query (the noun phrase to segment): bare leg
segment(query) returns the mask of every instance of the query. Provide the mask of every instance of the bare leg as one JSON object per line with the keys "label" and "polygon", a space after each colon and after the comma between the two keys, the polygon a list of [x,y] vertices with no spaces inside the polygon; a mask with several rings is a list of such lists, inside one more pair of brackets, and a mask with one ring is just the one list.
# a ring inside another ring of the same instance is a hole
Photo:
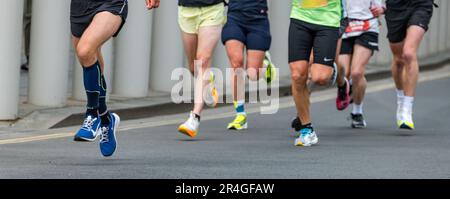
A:
{"label": "bare leg", "polygon": [[365,76],[365,68],[370,59],[372,55],[372,50],[366,48],[358,44],[354,46],[354,50],[351,68],[351,77],[353,81],[353,95],[354,103],[357,105],[361,105],[364,99],[365,92],[367,84],[367,82]]}
{"label": "bare leg", "polygon": [[290,65],[292,84],[292,90],[293,96],[296,106],[298,116],[303,125],[311,123],[310,112],[309,108],[310,104],[309,97],[310,99],[310,93],[307,87],[307,83],[309,72],[309,61],[297,61],[295,62],[291,62]]}
{"label": "bare leg", "polygon": [[229,59],[230,62],[233,69],[233,74],[231,78],[232,87],[233,91],[233,97],[234,101],[240,101],[244,100],[245,96],[245,85],[241,85],[245,83],[245,77],[241,74],[239,74],[239,70],[242,72],[244,68],[244,45],[242,42],[235,40],[231,40],[226,42],[226,48]]}
{"label": "bare leg", "polygon": [[[212,59],[211,59],[214,51],[220,38],[221,31],[223,26],[209,26],[207,27],[201,27],[199,31],[198,40],[198,47],[196,55],[196,59],[202,63],[201,69],[203,75],[206,71],[211,65]],[[196,81],[195,96],[196,99],[199,99],[199,101],[194,103],[193,113],[200,115],[203,109],[204,104],[203,101],[203,91],[205,87],[208,83],[201,75],[197,75]]]}

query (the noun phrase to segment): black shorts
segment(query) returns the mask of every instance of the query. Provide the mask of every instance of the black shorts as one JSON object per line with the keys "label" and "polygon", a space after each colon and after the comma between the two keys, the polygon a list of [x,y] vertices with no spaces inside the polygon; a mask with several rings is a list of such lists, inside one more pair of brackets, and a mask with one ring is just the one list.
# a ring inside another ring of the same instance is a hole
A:
{"label": "black shorts", "polygon": [[406,38],[407,30],[411,25],[415,25],[421,27],[426,31],[428,30],[428,26],[432,17],[433,13],[433,0],[423,0],[418,3],[412,3],[405,8],[404,10],[396,9],[394,5],[387,4],[387,9],[385,15],[388,30],[388,34],[387,36],[391,44],[401,42]]}
{"label": "black shorts", "polygon": [[289,31],[289,63],[304,60],[309,61],[312,48],[314,51],[314,63],[325,65],[332,67],[334,63],[336,54],[337,47],[337,43],[339,38],[339,28],[330,27],[312,24],[295,19],[291,19]]}
{"label": "black shorts", "polygon": [[373,51],[378,51],[378,38],[379,34],[374,32],[366,32],[359,36],[351,37],[342,40],[342,45],[340,50],[340,54],[342,55],[347,54],[353,54],[353,50],[355,45],[358,44],[364,47]]}
{"label": "black shorts", "polygon": [[250,21],[242,20],[237,20],[236,18],[229,15],[227,22],[223,28],[222,33],[222,43],[226,44],[227,41],[232,40],[237,40],[241,42],[245,45],[247,49],[252,50],[268,51],[270,48],[272,39],[270,31],[269,19],[267,18],[259,19]]}
{"label": "black shorts", "polygon": [[71,25],[71,31],[73,36],[79,38],[81,37],[92,21],[95,15],[101,12],[107,11],[115,15],[121,16],[122,20],[122,24],[118,30],[114,35],[115,38],[119,33],[125,23],[127,17],[128,11],[128,4],[127,0],[72,0],[71,3],[70,17]]}

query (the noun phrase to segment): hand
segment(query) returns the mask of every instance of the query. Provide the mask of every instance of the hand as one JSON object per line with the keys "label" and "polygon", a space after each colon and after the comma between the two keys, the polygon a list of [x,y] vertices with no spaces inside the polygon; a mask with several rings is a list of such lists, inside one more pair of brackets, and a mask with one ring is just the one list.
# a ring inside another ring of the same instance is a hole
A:
{"label": "hand", "polygon": [[372,6],[370,9],[372,13],[374,16],[374,17],[378,17],[383,14],[384,14],[384,8],[380,6]]}
{"label": "hand", "polygon": [[158,8],[160,4],[160,0],[146,0],[146,7],[149,11],[150,10],[154,8]]}

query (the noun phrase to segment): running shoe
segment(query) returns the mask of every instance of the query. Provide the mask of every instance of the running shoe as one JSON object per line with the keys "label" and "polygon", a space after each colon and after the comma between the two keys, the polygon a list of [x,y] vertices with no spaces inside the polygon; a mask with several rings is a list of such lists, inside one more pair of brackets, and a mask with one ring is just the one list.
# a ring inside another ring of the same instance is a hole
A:
{"label": "running shoe", "polygon": [[355,114],[351,113],[350,117],[352,122],[351,125],[352,128],[363,128],[367,127],[367,125],[362,114]]}
{"label": "running shoe", "polygon": [[94,117],[90,115],[87,115],[80,130],[78,131],[74,137],[74,141],[83,142],[94,142],[97,138],[99,134],[98,133],[98,129],[99,131],[101,121],[100,117]]}
{"label": "running shoe", "polygon": [[338,87],[337,95],[336,100],[336,106],[337,110],[341,111],[346,109],[350,104],[351,99],[350,96],[350,88],[349,81],[345,78],[344,77],[345,83],[345,85],[341,87]]}
{"label": "running shoe", "polygon": [[215,86],[215,77],[214,73],[210,72],[210,87],[210,92],[207,93],[207,95],[209,99],[205,101],[205,105],[206,104],[211,107],[216,107],[218,103],[219,99],[219,94],[216,87]]}
{"label": "running shoe", "polygon": [[267,50],[265,54],[264,63],[263,61],[265,68],[266,66],[266,73],[265,75],[266,81],[268,84],[272,83],[272,82],[276,77],[276,70],[274,65],[272,61],[271,60],[271,56],[269,52]]}
{"label": "running shoe", "polygon": [[336,63],[333,63],[333,73],[329,83],[330,86],[334,86],[336,84],[338,73],[338,68]]}
{"label": "running shoe", "polygon": [[101,137],[100,142],[100,150],[103,156],[108,157],[113,155],[116,150],[117,146],[117,143],[116,134],[118,131],[118,127],[120,123],[120,118],[117,114],[113,113],[110,113],[109,118],[110,116],[110,124],[107,126],[101,127],[100,130]]}
{"label": "running shoe", "polygon": [[397,124],[400,130],[401,129],[410,130],[414,130],[415,128],[414,122],[413,120],[413,116],[411,111],[405,110],[403,108],[402,113],[401,120],[397,121]]}
{"label": "running shoe", "polygon": [[178,131],[192,138],[196,136],[198,132],[200,122],[193,112],[191,112],[189,117],[187,121],[179,126]]}
{"label": "running shoe", "polygon": [[302,129],[301,128],[299,139],[298,137],[295,141],[295,145],[298,146],[304,146],[306,147],[314,145],[318,143],[318,138],[313,128],[307,127]]}
{"label": "running shoe", "polygon": [[237,114],[233,122],[229,123],[227,128],[230,130],[243,130],[248,128],[247,120],[247,116],[244,114]]}

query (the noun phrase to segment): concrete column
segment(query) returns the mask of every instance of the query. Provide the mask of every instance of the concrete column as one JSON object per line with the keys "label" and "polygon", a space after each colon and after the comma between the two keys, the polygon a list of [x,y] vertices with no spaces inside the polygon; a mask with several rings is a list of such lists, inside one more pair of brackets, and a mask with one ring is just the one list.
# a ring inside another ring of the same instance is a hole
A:
{"label": "concrete column", "polygon": [[438,1],[440,7],[445,8],[442,10],[443,9],[439,9],[439,15],[436,17],[439,17],[439,23],[438,27],[439,35],[439,43],[438,41],[439,48],[439,52],[445,51],[446,47],[447,32],[448,10],[446,10],[448,1],[444,0]]}
{"label": "concrete column", "polygon": [[177,82],[171,81],[171,75],[173,70],[179,67],[183,67],[183,60],[184,54],[180,31],[178,26],[177,13],[177,1],[164,1],[159,8],[154,11],[153,38],[152,47],[153,51],[152,52],[150,81],[151,89],[162,91],[170,92],[173,85]]}
{"label": "concrete column", "polygon": [[152,12],[154,11],[147,11],[144,2],[133,1],[129,1],[129,12],[127,22],[119,36],[115,41],[116,48],[115,51],[115,61],[114,86],[113,90],[115,94],[125,97],[144,97],[148,95],[149,73],[151,48]]}
{"label": "concrete column", "polygon": [[274,63],[279,69],[280,77],[286,76],[290,76],[290,71],[288,65],[288,34],[290,21],[291,1],[269,1],[269,14],[271,25],[272,42],[271,51],[271,56]]}
{"label": "concrete column", "polygon": [[[83,80],[83,70],[81,65],[78,59],[75,54],[75,57],[73,65],[73,81],[72,98],[76,100],[80,100],[84,101],[87,99],[84,87]],[[105,64],[104,73],[106,81],[108,88],[108,93],[111,93],[112,89],[112,84],[113,66],[114,68],[113,61],[113,40],[109,40],[103,45],[102,52]],[[108,98],[109,94],[107,97]]]}
{"label": "concrete column", "polygon": [[31,28],[30,60],[29,83],[29,102],[36,105],[44,106],[57,107],[64,106],[67,99],[68,75],[70,63],[70,22],[69,18],[70,10],[70,0],[40,0],[38,1],[33,1],[32,23]]}
{"label": "concrete column", "polygon": [[23,0],[2,0],[0,8],[0,28],[0,51],[0,120],[12,120],[16,119],[18,114],[19,96],[20,72],[21,45],[22,41],[23,8],[24,4]]}

